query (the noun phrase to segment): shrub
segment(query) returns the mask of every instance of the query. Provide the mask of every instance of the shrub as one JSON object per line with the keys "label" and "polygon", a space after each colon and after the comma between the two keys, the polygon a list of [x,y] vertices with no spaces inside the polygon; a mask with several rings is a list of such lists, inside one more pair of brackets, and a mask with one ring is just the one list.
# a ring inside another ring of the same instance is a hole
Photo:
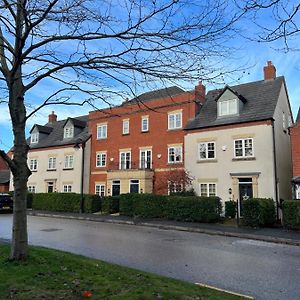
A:
{"label": "shrub", "polygon": [[273,199],[255,198],[251,199],[250,199],[243,201],[243,225],[254,227],[265,226],[270,226],[274,224],[276,219],[275,214],[275,205]]}
{"label": "shrub", "polygon": [[192,196],[197,196],[193,188],[192,189],[180,192],[172,193],[171,192],[170,196],[179,196],[183,197]]}
{"label": "shrub", "polygon": [[32,208],[33,194],[32,193],[28,193],[27,196],[27,208]]}
{"label": "shrub", "polygon": [[[41,193],[39,194],[33,194],[32,203],[32,208],[38,210],[44,210],[62,212],[80,212],[80,199],[81,195],[73,193]],[[101,206],[100,197],[96,195],[84,195],[84,211],[88,213],[92,213],[100,210]]]}
{"label": "shrub", "polygon": [[288,228],[291,229],[300,230],[300,201],[298,200],[285,200],[283,203],[283,225]]}
{"label": "shrub", "polygon": [[110,214],[117,213],[119,212],[119,203],[120,197],[116,196],[109,196],[107,197],[102,197],[101,200],[101,210],[102,212]]}
{"label": "shrub", "polygon": [[127,194],[125,195],[121,195],[120,200],[120,214],[128,216],[137,216],[143,218],[167,218],[172,220],[198,222],[215,222],[219,220],[222,209],[220,198],[216,197],[200,197],[192,196],[188,197],[172,196],[161,196],[149,194]]}
{"label": "shrub", "polygon": [[225,217],[235,218],[236,214],[236,202],[234,201],[226,201],[225,204]]}

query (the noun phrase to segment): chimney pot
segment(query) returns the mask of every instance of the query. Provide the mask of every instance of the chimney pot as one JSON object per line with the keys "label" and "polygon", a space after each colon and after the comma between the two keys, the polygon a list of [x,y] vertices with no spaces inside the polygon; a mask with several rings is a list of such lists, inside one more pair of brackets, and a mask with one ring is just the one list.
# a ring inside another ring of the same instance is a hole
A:
{"label": "chimney pot", "polygon": [[53,110],[52,112],[48,117],[48,123],[52,123],[51,124],[57,121],[57,116],[54,112]]}
{"label": "chimney pot", "polygon": [[276,69],[272,62],[273,61],[267,61],[267,66],[264,66],[263,71],[264,69],[264,80],[276,79],[274,78],[276,78]]}

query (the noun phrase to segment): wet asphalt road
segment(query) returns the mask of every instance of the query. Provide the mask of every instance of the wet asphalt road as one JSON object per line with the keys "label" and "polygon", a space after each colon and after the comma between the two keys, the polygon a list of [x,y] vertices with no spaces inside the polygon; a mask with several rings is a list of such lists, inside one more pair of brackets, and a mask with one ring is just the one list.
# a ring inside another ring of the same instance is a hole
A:
{"label": "wet asphalt road", "polygon": [[[257,299],[288,299],[295,300],[300,299],[300,247],[276,244],[250,240],[168,230],[169,231],[130,225],[121,225],[73,220],[28,216],[29,230],[29,243],[63,250],[154,273],[193,282],[198,282],[253,296]],[[12,218],[10,214],[0,214],[0,239],[10,239]]]}

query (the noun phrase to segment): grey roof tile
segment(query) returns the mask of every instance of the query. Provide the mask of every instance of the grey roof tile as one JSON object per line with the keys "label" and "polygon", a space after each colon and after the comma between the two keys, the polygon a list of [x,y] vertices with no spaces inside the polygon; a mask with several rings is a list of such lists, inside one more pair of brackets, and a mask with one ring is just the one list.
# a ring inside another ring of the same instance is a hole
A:
{"label": "grey roof tile", "polygon": [[284,77],[280,76],[273,80],[264,80],[238,85],[229,88],[246,99],[246,101],[238,116],[217,117],[217,104],[216,100],[223,89],[209,91],[206,96],[206,100],[199,113],[195,118],[188,123],[185,129],[188,130],[193,129],[210,127],[254,121],[264,120],[273,118],[274,113],[277,103],[281,87],[284,82]]}
{"label": "grey roof tile", "polygon": [[1,170],[0,173],[0,183],[2,184],[4,183],[8,183],[10,180],[10,171],[8,170]]}

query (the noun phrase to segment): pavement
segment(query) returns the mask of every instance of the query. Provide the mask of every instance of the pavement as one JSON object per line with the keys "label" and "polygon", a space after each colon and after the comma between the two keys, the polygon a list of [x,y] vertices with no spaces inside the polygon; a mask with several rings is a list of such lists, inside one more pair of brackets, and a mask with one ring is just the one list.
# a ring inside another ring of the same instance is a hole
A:
{"label": "pavement", "polygon": [[34,216],[59,218],[68,219],[73,219],[89,221],[119,224],[134,225],[143,226],[167,230],[173,230],[191,232],[202,233],[212,235],[224,236],[242,238],[267,242],[291,245],[296,246],[300,246],[300,231],[294,231],[285,229],[281,227],[269,228],[251,228],[217,223],[217,224],[181,222],[158,219],[142,219],[127,217],[126,216],[114,215],[86,214],[72,213],[56,212],[44,211],[28,210],[28,215]]}

